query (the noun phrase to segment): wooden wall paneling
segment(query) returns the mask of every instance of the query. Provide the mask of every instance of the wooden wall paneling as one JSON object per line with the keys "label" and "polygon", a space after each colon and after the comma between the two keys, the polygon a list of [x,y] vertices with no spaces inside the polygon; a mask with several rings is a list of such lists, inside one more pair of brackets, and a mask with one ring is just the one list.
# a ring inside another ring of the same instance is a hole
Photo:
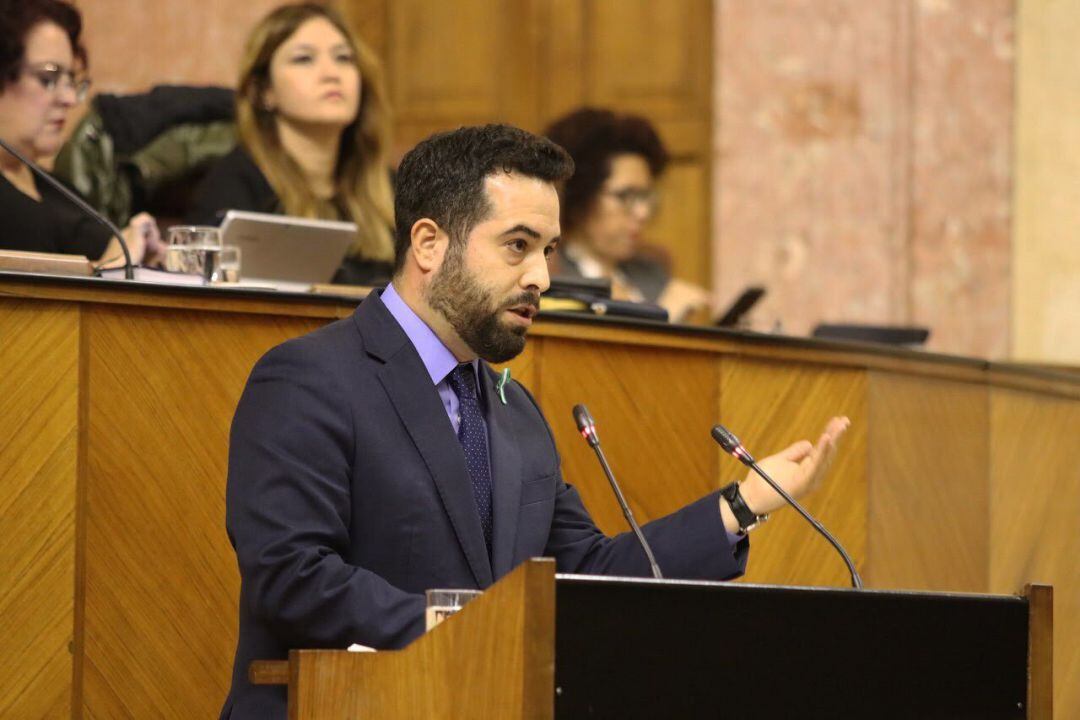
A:
{"label": "wooden wall paneling", "polygon": [[870,439],[869,443],[870,527],[867,579],[874,587],[945,591],[986,592],[988,585],[989,498],[988,493],[988,394],[985,386],[897,374],[874,372],[870,374]]}
{"label": "wooden wall paneling", "polygon": [[708,230],[710,219],[708,203],[708,172],[701,162],[693,161],[671,163],[659,184],[661,203],[659,212],[646,232],[647,241],[654,239],[670,253],[673,273],[676,277],[708,288],[711,284],[711,267],[709,261],[711,246]]}
{"label": "wooden wall paneling", "polygon": [[537,91],[540,128],[546,127],[553,120],[576,109],[587,102],[588,94],[587,72],[584,73],[586,37],[585,3],[580,0],[540,0],[536,2],[538,27],[542,29],[537,49],[545,81],[538,85]]}
{"label": "wooden wall paneling", "polygon": [[[990,574],[989,591],[997,593],[1019,593],[1028,582],[1054,585],[1054,704],[1059,718],[1080,717],[1080,604],[1080,446],[1074,441],[1080,426],[1080,402],[1003,389],[993,389],[990,398]],[[1062,433],[1073,436],[1070,443]]]}
{"label": "wooden wall paneling", "polygon": [[585,85],[582,103],[640,114],[650,119],[656,126],[674,159],[662,183],[664,206],[648,235],[671,253],[673,275],[707,287],[712,285],[710,188],[712,100],[712,4],[707,0],[682,0],[660,4],[648,0],[599,0],[582,4],[582,73]]}
{"label": "wooden wall paneling", "polygon": [[373,50],[382,62],[385,71],[387,66],[389,42],[388,36],[389,26],[389,0],[336,0],[333,4],[339,11],[354,33],[363,39],[364,43]]}
{"label": "wooden wall paneling", "polygon": [[224,530],[224,494],[229,426],[239,395],[255,361],[269,347],[324,324],[316,319],[201,313],[156,309],[97,307],[88,312],[90,396],[89,400],[86,511],[84,698],[89,717],[215,717],[228,689],[235,643],[239,583],[236,562]]}
{"label": "wooden wall paneling", "polygon": [[527,0],[461,0],[450,4],[425,0],[401,0],[387,5],[385,60],[399,148],[406,150],[433,132],[463,125],[500,121],[538,130],[535,86],[539,79],[536,46],[539,30],[534,24],[532,7]]}
{"label": "wooden wall paneling", "polygon": [[591,103],[634,111],[658,119],[703,117],[705,124],[711,107],[712,13],[710,0],[680,0],[676,2],[658,3],[647,0],[594,0],[585,4],[586,39],[585,68],[588,80],[588,98]]}
{"label": "wooden wall paneling", "polygon": [[70,648],[75,624],[74,608],[76,523],[75,518],[78,451],[78,393],[80,333],[79,308],[68,304],[2,299],[0,307],[0,577],[0,717],[19,718],[65,717],[71,715],[73,664]]}
{"label": "wooden wall paneling", "polygon": [[717,359],[710,354],[667,349],[591,343],[587,341],[544,338],[540,361],[540,403],[552,427],[561,457],[564,479],[577,488],[598,526],[609,534],[627,531],[626,523],[594,455],[578,433],[570,411],[575,404],[584,402],[593,416],[610,463],[636,519],[641,523],[664,516],[718,488],[717,456],[709,434],[717,405]]}
{"label": "wooden wall paneling", "polygon": [[[834,465],[821,486],[801,503],[844,545],[862,575],[867,553],[867,441],[870,421],[866,405],[866,375],[862,370],[827,368],[795,363],[778,363],[725,356],[722,362],[719,420],[740,438],[749,451],[759,460],[803,439],[816,442],[829,417],[846,414],[853,423],[841,442]],[[783,509],[752,534],[750,559],[745,582],[848,587],[851,578],[834,549],[791,509]],[[747,469],[715,447],[722,457],[720,471],[724,483],[745,477]]]}

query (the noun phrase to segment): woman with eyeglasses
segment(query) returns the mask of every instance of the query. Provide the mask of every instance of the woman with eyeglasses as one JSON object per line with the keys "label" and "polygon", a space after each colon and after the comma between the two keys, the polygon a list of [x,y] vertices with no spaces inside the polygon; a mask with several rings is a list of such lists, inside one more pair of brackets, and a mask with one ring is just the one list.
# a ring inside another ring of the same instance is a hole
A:
{"label": "woman with eyeglasses", "polygon": [[358,227],[357,240],[333,281],[351,284],[374,284],[390,280],[393,257],[393,200],[388,162],[389,120],[379,61],[333,9],[314,3],[299,3],[280,6],[260,22],[249,35],[243,57],[236,98],[238,147],[211,169],[198,191],[187,221],[200,224],[219,224],[229,209],[354,222]]}
{"label": "woman with eyeglasses", "polygon": [[681,321],[691,312],[706,307],[710,298],[706,290],[672,277],[661,259],[649,255],[642,241],[644,232],[657,207],[656,181],[666,168],[669,156],[653,126],[643,117],[584,107],[559,119],[545,131],[546,136],[566,149],[575,162],[575,171],[560,192],[561,208],[562,244],[559,251],[559,274],[570,277],[605,278],[612,280],[612,296],[617,299],[658,303],[666,308],[673,322]]}
{"label": "woman with eyeglasses", "polygon": [[[63,144],[65,127],[72,108],[85,97],[90,84],[85,75],[87,64],[85,49],[80,43],[81,18],[75,7],[62,0],[0,0],[0,137],[35,163],[51,158]],[[9,249],[84,255],[104,267],[122,267],[124,260],[118,241],[104,227],[72,206],[71,202],[44,183],[39,184],[29,169],[10,153],[0,150],[0,249]],[[123,234],[136,264],[148,253],[160,251],[160,240],[154,219],[143,213],[133,218]]]}

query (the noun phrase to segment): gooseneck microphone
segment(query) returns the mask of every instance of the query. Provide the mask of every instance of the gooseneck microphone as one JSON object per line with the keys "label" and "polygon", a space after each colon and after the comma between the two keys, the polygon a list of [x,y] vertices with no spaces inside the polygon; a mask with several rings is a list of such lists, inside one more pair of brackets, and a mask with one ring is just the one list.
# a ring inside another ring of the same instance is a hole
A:
{"label": "gooseneck microphone", "polygon": [[721,425],[715,425],[711,431],[712,437],[721,447],[725,451],[738,459],[753,470],[761,477],[788,503],[822,535],[838,552],[846,565],[851,577],[852,587],[859,589],[863,587],[861,578],[857,572],[849,556],[838,541],[793,498],[763,470],[734,434]]}
{"label": "gooseneck microphone", "polygon": [[0,147],[5,150],[29,168],[33,173],[59,192],[85,213],[103,225],[117,238],[123,253],[125,261],[124,271],[125,279],[132,280],[134,276],[133,264],[128,246],[119,229],[99,212],[94,209],[75,193],[70,190],[35,163],[16,150],[4,140],[0,139]]}
{"label": "gooseneck microphone", "polygon": [[577,428],[591,448],[595,451],[596,455],[627,521],[643,549],[650,565],[653,577],[657,579],[662,579],[662,574],[649,545],[630,509],[612,472],[600,445],[594,421],[584,405],[579,404],[574,406],[572,411]]}

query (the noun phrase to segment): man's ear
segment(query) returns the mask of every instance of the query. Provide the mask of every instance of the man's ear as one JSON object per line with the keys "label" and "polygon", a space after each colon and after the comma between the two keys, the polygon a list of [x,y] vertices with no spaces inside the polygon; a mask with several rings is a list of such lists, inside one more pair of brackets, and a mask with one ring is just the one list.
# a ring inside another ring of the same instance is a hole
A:
{"label": "man's ear", "polygon": [[441,229],[435,221],[428,218],[421,218],[414,223],[411,229],[410,244],[410,253],[418,266],[424,273],[430,273],[436,271],[441,266],[449,241],[447,233]]}

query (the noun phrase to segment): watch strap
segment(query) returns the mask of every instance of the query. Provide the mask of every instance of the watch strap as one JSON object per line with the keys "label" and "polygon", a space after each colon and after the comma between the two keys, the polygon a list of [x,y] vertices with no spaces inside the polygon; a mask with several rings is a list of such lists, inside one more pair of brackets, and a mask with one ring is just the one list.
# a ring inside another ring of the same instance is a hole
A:
{"label": "watch strap", "polygon": [[753,529],[759,524],[768,520],[768,514],[758,516],[747,506],[740,492],[740,483],[733,482],[720,490],[721,495],[728,503],[739,527],[739,532],[746,533]]}

